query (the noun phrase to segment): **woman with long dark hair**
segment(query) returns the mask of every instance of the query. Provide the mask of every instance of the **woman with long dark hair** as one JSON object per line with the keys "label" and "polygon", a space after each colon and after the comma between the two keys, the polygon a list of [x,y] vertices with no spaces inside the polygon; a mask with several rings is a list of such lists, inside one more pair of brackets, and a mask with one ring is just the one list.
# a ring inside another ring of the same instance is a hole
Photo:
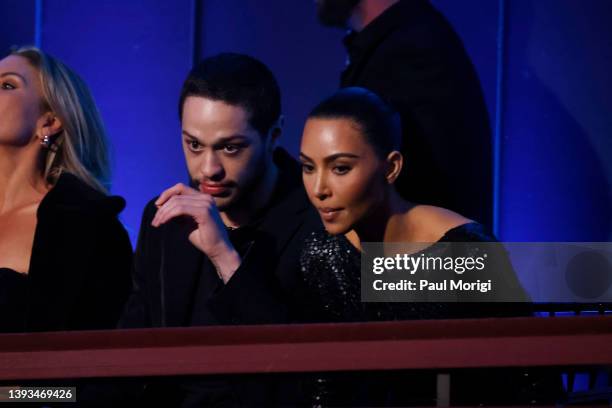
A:
{"label": "woman with long dark hair", "polygon": [[[362,88],[345,88],[323,101],[312,110],[305,125],[301,146],[300,159],[302,163],[304,184],[310,200],[319,212],[326,231],[312,234],[306,242],[300,259],[305,281],[312,292],[321,321],[355,321],[518,316],[530,315],[529,299],[516,276],[503,247],[483,225],[446,209],[406,201],[395,190],[394,183],[405,163],[400,152],[400,118],[391,106],[374,93]],[[418,244],[421,249],[411,254],[475,257],[484,247],[490,252],[485,272],[502,291],[505,302],[496,302],[498,293],[470,296],[469,302],[426,301],[366,303],[361,301],[361,280],[360,257],[363,242]],[[332,405],[429,405],[435,403],[435,377],[429,372],[414,374],[364,373],[329,375],[316,381],[315,400]],[[558,376],[517,370],[490,370],[484,375],[454,375],[452,381],[452,400],[453,404],[529,403],[535,400],[553,402],[559,394]],[[368,385],[355,387],[356,383]]]}

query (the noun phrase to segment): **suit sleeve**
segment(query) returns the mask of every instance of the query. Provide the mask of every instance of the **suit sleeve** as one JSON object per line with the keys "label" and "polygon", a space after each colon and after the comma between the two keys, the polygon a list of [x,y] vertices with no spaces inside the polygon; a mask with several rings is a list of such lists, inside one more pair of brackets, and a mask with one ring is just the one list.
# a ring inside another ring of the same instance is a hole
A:
{"label": "suit sleeve", "polygon": [[93,223],[92,228],[95,233],[81,238],[89,240],[86,245],[89,249],[87,255],[90,261],[87,271],[83,271],[83,288],[77,301],[78,306],[74,307],[74,318],[78,320],[70,323],[69,327],[76,330],[107,329],[115,328],[130,291],[130,271],[132,260],[132,247],[127,233],[117,218],[112,218],[102,218]]}
{"label": "suit sleeve", "polygon": [[218,287],[209,303],[211,309],[220,322],[227,324],[250,324],[283,323],[288,321],[288,308],[283,298],[280,286],[273,275],[274,266],[270,259],[266,259],[266,251],[261,241],[255,240],[243,258],[242,263],[227,283]]}
{"label": "suit sleeve", "polygon": [[150,223],[155,213],[155,208],[150,201],[143,213],[139,235],[132,268],[132,290],[118,325],[119,328],[137,328],[152,327],[151,317],[147,299],[147,271],[149,267],[149,263],[157,259],[152,250],[153,243],[151,241],[151,228]]}
{"label": "suit sleeve", "polygon": [[[295,230],[280,253],[275,253],[271,248],[272,237],[261,236],[257,237],[243,258],[243,262],[226,285],[220,286],[211,300],[209,306],[218,319],[226,324],[276,324],[289,323],[295,319],[295,312],[291,306],[295,305],[300,292],[301,272],[299,264],[299,258],[304,240],[317,223],[316,217],[312,217],[310,211],[297,216],[302,217]],[[280,276],[284,276],[285,282],[281,282]],[[288,280],[294,284],[287,284]]]}

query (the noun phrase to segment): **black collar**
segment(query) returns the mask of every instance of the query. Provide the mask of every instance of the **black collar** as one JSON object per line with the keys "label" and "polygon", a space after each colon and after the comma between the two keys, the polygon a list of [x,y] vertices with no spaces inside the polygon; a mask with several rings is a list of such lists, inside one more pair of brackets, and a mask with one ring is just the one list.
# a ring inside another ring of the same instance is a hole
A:
{"label": "black collar", "polygon": [[69,212],[73,212],[96,215],[96,216],[105,215],[115,216],[121,212],[125,206],[125,200],[117,196],[108,196],[90,186],[76,176],[67,172],[63,172],[55,184],[42,200],[37,211],[37,216],[57,211]]}

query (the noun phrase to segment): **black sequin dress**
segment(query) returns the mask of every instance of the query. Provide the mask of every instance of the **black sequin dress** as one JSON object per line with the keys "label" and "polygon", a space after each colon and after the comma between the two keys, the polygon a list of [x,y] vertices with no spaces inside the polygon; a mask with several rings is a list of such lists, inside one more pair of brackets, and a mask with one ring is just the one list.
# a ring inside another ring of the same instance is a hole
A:
{"label": "black sequin dress", "polygon": [[[332,236],[322,231],[312,233],[305,243],[300,262],[303,275],[307,286],[312,293],[312,297],[317,300],[318,320],[334,322],[400,320],[470,317],[519,316],[528,313],[526,306],[519,304],[494,304],[458,303],[430,302],[396,303],[363,303],[361,298],[360,253],[344,236]],[[497,240],[485,231],[484,227],[477,223],[468,223],[449,230],[437,243],[493,243]],[[515,299],[527,299],[526,295],[514,273],[507,257],[501,246],[496,260],[501,267],[496,269],[507,286],[514,287]],[[432,245],[422,252],[430,256],[443,256],[448,247]],[[465,246],[464,256],[477,256],[475,252],[480,250],[477,245]]]}
{"label": "black sequin dress", "polygon": [[[323,231],[312,233],[306,241],[300,258],[301,268],[306,284],[315,300],[313,307],[318,309],[318,321],[337,322],[494,317],[527,316],[532,314],[528,296],[521,286],[502,245],[497,246],[496,279],[503,279],[504,284],[514,288],[514,298],[523,302],[506,303],[500,302],[455,302],[367,303],[361,301],[360,252],[343,236],[332,236]],[[330,406],[420,406],[435,405],[435,373],[406,371],[390,372],[321,373],[312,379],[312,405],[317,407]],[[451,394],[452,404],[467,405],[513,403],[520,404],[534,401],[555,402],[562,392],[558,374],[531,370],[527,378],[525,369],[490,369],[483,373],[454,376]],[[443,243],[496,243],[496,239],[477,223],[468,223],[449,230],[438,242]],[[440,250],[450,247],[433,245],[422,251],[428,255],[440,255]],[[471,244],[464,246],[468,252],[464,256],[475,256],[469,251],[478,251],[480,246]],[[355,384],[368,384],[364,388]],[[526,384],[528,378],[532,383]]]}

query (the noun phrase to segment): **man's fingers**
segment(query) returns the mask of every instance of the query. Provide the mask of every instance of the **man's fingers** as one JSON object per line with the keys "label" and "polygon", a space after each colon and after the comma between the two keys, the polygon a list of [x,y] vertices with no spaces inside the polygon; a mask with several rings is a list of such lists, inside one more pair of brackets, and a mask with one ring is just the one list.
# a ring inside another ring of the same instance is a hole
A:
{"label": "man's fingers", "polygon": [[169,198],[158,210],[151,224],[156,227],[165,223],[176,216],[183,215],[187,215],[199,219],[206,216],[207,213],[213,204],[212,197],[205,195],[200,194],[196,195],[176,195]]}
{"label": "man's fingers", "polygon": [[197,217],[204,210],[200,207],[184,203],[180,203],[172,206],[165,207],[161,213],[153,220],[152,224],[157,227],[164,224],[170,220],[176,217],[181,216],[186,216]]}
{"label": "man's fingers", "polygon": [[180,196],[171,196],[159,207],[153,220],[151,225],[157,226],[161,225],[167,221],[167,216],[168,212],[177,206],[177,198]]}
{"label": "man's fingers", "polygon": [[167,189],[163,191],[155,202],[155,205],[159,207],[165,203],[168,199],[177,194],[180,194],[180,192],[182,188],[182,183],[180,183]]}
{"label": "man's fingers", "polygon": [[197,191],[190,187],[189,187],[182,183],[179,183],[169,188],[162,192],[159,197],[155,202],[155,205],[159,207],[169,200],[172,197],[178,195],[185,195],[202,194]]}

